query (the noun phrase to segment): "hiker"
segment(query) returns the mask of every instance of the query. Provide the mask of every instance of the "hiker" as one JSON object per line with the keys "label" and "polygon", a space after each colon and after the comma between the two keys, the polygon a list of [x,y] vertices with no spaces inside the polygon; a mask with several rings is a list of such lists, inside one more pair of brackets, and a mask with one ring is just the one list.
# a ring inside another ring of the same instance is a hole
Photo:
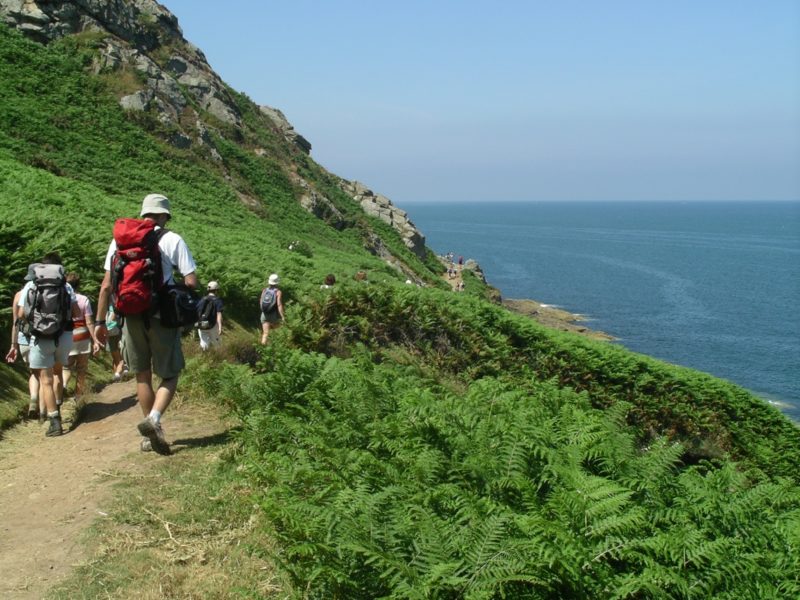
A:
{"label": "hiker", "polygon": [[17,316],[21,327],[30,330],[29,364],[39,383],[39,394],[45,406],[50,423],[45,435],[49,438],[63,434],[60,411],[60,406],[63,395],[62,368],[67,363],[72,344],[72,319],[80,316],[77,300],[71,286],[67,283],[59,253],[52,252],[45,255],[41,263],[35,263],[30,266],[26,277],[28,281],[22,291],[17,304]]}
{"label": "hiker", "polygon": [[39,418],[40,422],[44,420],[46,413],[46,408],[39,396],[39,383],[37,378],[30,368],[30,361],[29,357],[30,349],[30,337],[26,336],[18,325],[18,320],[15,316],[17,312],[17,308],[19,301],[22,296],[22,289],[15,294],[12,304],[12,312],[11,345],[6,357],[7,363],[14,363],[18,357],[22,358],[23,363],[29,367],[29,390],[30,400],[27,415],[29,419]]}
{"label": "hiker", "polygon": [[[183,284],[190,289],[197,288],[196,264],[186,242],[177,234],[164,228],[171,217],[170,202],[164,195],[150,194],[143,199],[140,215],[141,219],[118,219],[114,227],[114,237],[109,246],[104,265],[105,273],[98,301],[98,314],[105,315],[112,299],[117,313],[123,320],[122,333],[124,358],[128,368],[136,374],[138,402],[145,418],[137,424],[138,430],[143,437],[139,449],[166,455],[171,453],[169,445],[165,438],[161,420],[175,393],[180,373],[185,364],[181,346],[181,328],[162,321],[175,281],[173,267],[183,276]],[[105,319],[96,321],[96,337],[103,345],[108,339],[107,323]],[[154,392],[152,379],[153,372],[162,379]],[[142,294],[133,294],[135,288]],[[154,307],[155,298],[160,304]]]}
{"label": "hiker", "polygon": [[197,310],[198,314],[198,322],[197,324],[201,350],[206,351],[211,347],[219,344],[222,332],[224,303],[218,295],[219,285],[217,281],[210,281],[207,286],[207,295],[199,302]]}
{"label": "hiker", "polygon": [[76,381],[74,399],[75,410],[79,410],[80,404],[86,390],[86,379],[90,355],[94,348],[100,348],[95,338],[92,307],[88,297],[78,292],[80,288],[80,276],[74,272],[69,272],[67,276],[67,282],[72,288],[75,293],[80,316],[73,318],[72,347],[69,354],[69,360],[64,371],[64,386],[66,390],[72,372],[76,372]]}
{"label": "hiker", "polygon": [[278,286],[280,282],[278,274],[271,274],[268,279],[268,286],[262,291],[260,299],[261,316],[260,319],[262,326],[261,344],[266,346],[271,331],[278,328],[285,319],[283,302],[282,301],[282,293]]}
{"label": "hiker", "polygon": [[324,282],[320,287],[320,289],[332,289],[336,281],[334,274],[329,274],[325,277]]}
{"label": "hiker", "polygon": [[110,352],[112,360],[112,376],[114,382],[119,382],[129,372],[123,359],[121,349],[122,332],[120,324],[114,311],[113,306],[109,306],[106,316],[106,321],[107,337],[106,350]]}

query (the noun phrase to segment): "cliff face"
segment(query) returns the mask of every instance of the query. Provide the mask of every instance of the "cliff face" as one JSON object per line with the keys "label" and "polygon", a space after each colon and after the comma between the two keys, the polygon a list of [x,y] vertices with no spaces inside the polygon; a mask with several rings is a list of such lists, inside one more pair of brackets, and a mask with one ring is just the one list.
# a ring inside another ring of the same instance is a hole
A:
{"label": "cliff face", "polygon": [[[33,39],[45,44],[68,35],[81,34],[94,37],[95,56],[91,68],[95,74],[115,77],[118,82],[119,104],[127,112],[153,114],[164,127],[166,141],[179,148],[198,148],[212,161],[222,162],[214,141],[215,137],[239,140],[246,138],[246,126],[234,95],[208,63],[202,51],[186,40],[175,15],[153,0],[0,0],[0,16],[9,26],[17,28]],[[368,214],[392,226],[412,253],[421,258],[426,257],[425,239],[406,215],[383,196],[375,194],[360,184],[335,178],[340,188]],[[284,172],[298,188],[297,201],[306,210],[335,228],[342,229],[354,224],[344,218],[333,202],[300,175],[295,167],[284,160]],[[296,152],[309,155],[312,144],[296,131],[280,110],[261,105],[254,110]],[[374,246],[375,233],[370,233],[368,246]],[[379,239],[382,254],[389,253]],[[267,151],[257,148],[252,151],[261,155]],[[397,262],[390,254],[387,259]]]}

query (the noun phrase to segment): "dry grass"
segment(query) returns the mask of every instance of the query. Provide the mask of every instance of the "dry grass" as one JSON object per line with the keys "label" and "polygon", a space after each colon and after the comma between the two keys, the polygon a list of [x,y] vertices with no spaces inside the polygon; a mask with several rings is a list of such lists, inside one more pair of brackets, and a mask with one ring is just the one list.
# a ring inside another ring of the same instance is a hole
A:
{"label": "dry grass", "polygon": [[[87,540],[93,557],[47,597],[62,599],[87,598],[196,599],[253,598],[294,598],[290,585],[274,561],[277,551],[267,533],[268,527],[261,519],[261,511],[252,504],[251,491],[237,475],[232,442],[221,439],[203,446],[183,449],[168,460],[154,462],[151,454],[139,454],[123,469],[104,474],[115,481],[116,501],[109,515],[97,523]],[[200,419],[204,410],[196,412]]]}

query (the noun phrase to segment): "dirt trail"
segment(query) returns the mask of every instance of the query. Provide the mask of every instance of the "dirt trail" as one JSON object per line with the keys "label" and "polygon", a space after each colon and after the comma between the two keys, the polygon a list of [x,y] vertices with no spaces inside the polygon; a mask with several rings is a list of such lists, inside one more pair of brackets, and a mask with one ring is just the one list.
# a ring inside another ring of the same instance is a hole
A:
{"label": "dirt trail", "polygon": [[[45,438],[46,426],[30,421],[9,430],[0,441],[0,574],[0,598],[40,598],[75,566],[86,558],[82,536],[94,519],[106,517],[113,471],[136,469],[140,437],[135,427],[142,415],[135,399],[135,382],[130,381],[108,385],[84,407],[80,421],[71,431],[58,438]],[[209,434],[185,412],[171,408],[165,419],[165,429],[168,440]],[[155,461],[171,460],[152,453],[147,456]],[[184,443],[191,445],[191,439],[183,439]]]}

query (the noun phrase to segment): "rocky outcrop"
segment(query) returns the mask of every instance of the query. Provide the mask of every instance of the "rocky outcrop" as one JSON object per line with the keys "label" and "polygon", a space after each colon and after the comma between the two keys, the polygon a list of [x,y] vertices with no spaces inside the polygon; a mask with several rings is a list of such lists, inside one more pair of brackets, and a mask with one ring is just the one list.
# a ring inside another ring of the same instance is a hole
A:
{"label": "rocky outcrop", "polygon": [[408,217],[406,212],[394,206],[388,198],[373,192],[360,183],[342,180],[341,186],[361,207],[367,214],[377,218],[393,227],[399,234],[406,246],[419,258],[424,259],[426,255],[425,238]]}
{"label": "rocky outcrop", "polygon": [[463,266],[463,270],[471,271],[482,283],[486,284],[487,282],[483,271],[478,262],[473,259],[467,259]]}
{"label": "rocky outcrop", "polygon": [[318,192],[306,181],[296,174],[293,178],[294,182],[298,184],[302,191],[299,201],[301,206],[316,217],[324,221],[336,229],[341,230],[351,225],[331,201],[327,198]]}
{"label": "rocky outcrop", "polygon": [[284,137],[291,143],[297,146],[300,150],[309,155],[312,147],[310,142],[300,134],[296,132],[292,124],[288,121],[283,113],[278,109],[267,106],[259,106],[260,111],[272,121]]}
{"label": "rocky outcrop", "polygon": [[153,0],[74,0],[67,2],[56,0],[0,0],[0,14],[9,25],[17,28],[41,42],[46,42],[71,34],[86,31],[107,31],[144,50],[152,49],[177,37],[182,39],[182,33],[173,14]]}
{"label": "rocky outcrop", "polygon": [[[223,162],[214,142],[220,136],[232,136],[241,141],[247,137],[237,102],[222,80],[213,70],[200,50],[185,40],[176,16],[154,0],[0,0],[0,19],[40,42],[46,43],[68,35],[89,32],[97,34],[85,37],[85,42],[97,50],[91,70],[98,75],[114,73],[121,107],[127,112],[146,112],[156,116],[164,126],[157,134],[177,148],[187,149],[193,146],[205,148],[210,158],[219,163]],[[373,192],[360,183],[340,180],[341,187],[369,215],[377,218],[394,228],[410,251],[420,258],[426,258],[425,238],[408,217],[406,212],[395,207],[388,198]],[[288,163],[284,171],[299,186],[298,202],[309,212],[338,230],[354,225],[353,219],[347,220],[332,202],[301,177]],[[287,140],[307,155],[311,150],[311,143],[296,131],[279,109],[259,105],[260,114]],[[372,236],[365,246],[391,263],[396,260],[374,232],[365,232]],[[133,77],[116,77],[123,72],[134,73]],[[255,148],[256,155],[264,150]]]}
{"label": "rocky outcrop", "polygon": [[404,262],[393,255],[391,251],[387,248],[382,239],[376,233],[370,232],[366,234],[364,241],[364,248],[373,255],[379,257],[388,265],[404,276],[412,283],[419,285],[425,285],[425,282],[409,267]]}
{"label": "rocky outcrop", "polygon": [[[185,111],[191,107],[204,111],[222,124],[241,127],[241,116],[224,83],[208,64],[202,52],[184,39],[176,17],[154,0],[74,0],[70,2],[47,0],[0,0],[0,14],[8,24],[21,30],[31,37],[45,43],[66,35],[90,31],[109,34],[102,40],[99,53],[93,67],[96,73],[133,69],[143,81],[141,88],[123,96],[120,105],[127,111],[155,111],[162,122],[177,125]],[[207,145],[209,138],[199,131],[172,134],[169,139],[181,148],[194,138]],[[162,55],[167,48],[171,51],[161,65],[153,59],[152,52],[158,48]]]}

